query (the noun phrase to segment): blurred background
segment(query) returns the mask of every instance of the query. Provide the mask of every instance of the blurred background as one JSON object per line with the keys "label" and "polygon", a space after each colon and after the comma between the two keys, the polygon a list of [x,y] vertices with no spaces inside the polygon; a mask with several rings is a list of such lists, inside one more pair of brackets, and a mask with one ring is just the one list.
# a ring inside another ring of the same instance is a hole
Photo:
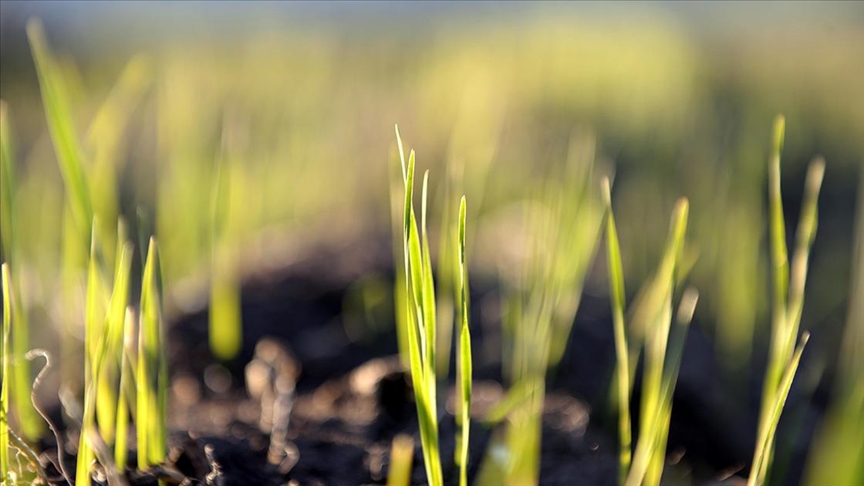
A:
{"label": "blurred background", "polygon": [[[852,307],[864,305],[861,286],[853,296],[855,215],[864,164],[864,2],[593,2],[471,3],[439,2],[4,2],[0,19],[0,96],[8,105],[17,171],[16,207],[27,300],[37,344],[57,338],[53,331],[70,313],[75,297],[59,299],[64,281],[57,268],[74,267],[75,256],[64,255],[64,187],[51,144],[25,28],[28,18],[39,17],[62,72],[86,161],[107,195],[93,201],[104,214],[125,214],[133,234],[154,231],[162,244],[169,309],[194,307],[194,281],[220,269],[221,253],[238,283],[250,267],[274,266],[293,240],[312,244],[376,244],[390,252],[390,173],[396,162],[393,127],[397,122],[407,147],[416,148],[419,170],[430,168],[432,222],[447,208],[443,180],[452,180],[454,167],[472,210],[472,274],[497,276],[500,253],[512,242],[500,232],[502,210],[535,190],[584,145],[596,155],[598,173],[614,174],[613,200],[620,232],[628,289],[635,290],[656,267],[674,200],[685,195],[691,202],[691,241],[698,256],[690,280],[702,293],[695,323],[711,340],[730,381],[758,380],[770,330],[767,237],[767,163],[773,117],[787,116],[782,183],[789,241],[793,241],[808,162],[819,154],[827,163],[802,323],[812,334],[808,366],[798,372],[812,389],[835,372],[844,332],[862,336]],[[585,295],[606,296],[605,264],[589,273]],[[213,193],[226,195],[216,210]]]}

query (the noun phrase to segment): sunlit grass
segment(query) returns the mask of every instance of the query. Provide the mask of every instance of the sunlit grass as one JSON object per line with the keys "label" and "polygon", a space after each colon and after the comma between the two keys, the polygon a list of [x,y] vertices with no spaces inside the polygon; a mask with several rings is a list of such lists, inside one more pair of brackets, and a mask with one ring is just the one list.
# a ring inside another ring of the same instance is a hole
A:
{"label": "sunlit grass", "polygon": [[136,424],[138,444],[138,468],[144,470],[153,465],[160,464],[165,458],[167,451],[166,405],[168,384],[167,365],[165,354],[164,327],[162,314],[161,279],[160,263],[156,241],[151,238],[143,274],[139,324],[136,383],[137,397]]}
{"label": "sunlit grass", "polygon": [[606,206],[606,233],[608,268],[614,332],[616,359],[616,370],[614,379],[616,384],[619,426],[619,460],[620,466],[619,483],[623,484],[628,474],[632,457],[631,442],[630,397],[631,381],[629,375],[630,366],[628,360],[629,353],[624,319],[625,299],[625,291],[618,234],[612,209],[610,184],[608,179],[603,179],[603,195]]}
{"label": "sunlit grass", "polygon": [[0,478],[4,482],[12,482],[9,456],[9,414],[10,410],[9,401],[9,388],[10,350],[8,337],[11,331],[12,311],[11,283],[9,275],[8,264],[2,263],[2,270],[3,321],[0,336],[0,377],[2,381],[0,385]]}
{"label": "sunlit grass", "polygon": [[[615,387],[619,422],[619,483],[631,486],[660,484],[666,456],[666,446],[672,411],[672,399],[678,375],[687,329],[692,319],[699,293],[689,288],[684,291],[679,304],[675,327],[670,326],[673,319],[672,307],[677,285],[687,272],[687,267],[682,265],[689,208],[687,199],[680,199],[674,209],[665,250],[656,274],[640,292],[640,298],[634,303],[633,326],[642,330],[642,334],[628,337],[624,315],[625,295],[619,239],[612,209],[610,182],[604,178],[603,190],[606,207],[606,233],[608,268],[616,355]],[[635,349],[644,353],[644,368],[638,440],[633,451],[631,443],[632,436],[630,410],[632,378],[631,350],[627,340],[636,340]]]}
{"label": "sunlit grass", "polygon": [[[310,233],[296,222],[322,219],[326,230],[310,237],[333,238],[342,221],[333,221],[325,210],[335,208],[349,220],[357,219],[356,227],[368,227],[373,220],[362,213],[375,198],[354,189],[380,175],[366,168],[378,152],[359,148],[378,147],[376,138],[354,128],[352,122],[365,116],[365,102],[349,106],[348,102],[357,90],[377,82],[376,78],[346,76],[335,53],[326,46],[314,52],[321,55],[289,60],[274,67],[272,60],[281,51],[272,46],[258,46],[250,51],[250,60],[235,74],[221,58],[211,60],[204,55],[190,63],[181,45],[154,68],[146,58],[136,57],[126,65],[108,97],[102,100],[70,96],[67,89],[77,83],[62,76],[70,71],[68,59],[53,56],[36,21],[28,29],[36,63],[48,127],[67,195],[43,173],[41,142],[35,143],[22,172],[24,185],[15,188],[15,154],[12,147],[7,109],[3,104],[2,139],[2,209],[0,213],[4,256],[11,268],[13,295],[14,330],[11,335],[12,357],[18,356],[8,381],[4,380],[4,389],[12,387],[7,404],[25,437],[35,438],[43,428],[39,421],[27,418],[30,371],[26,361],[19,358],[28,347],[28,310],[35,308],[42,314],[59,313],[46,302],[27,301],[27,309],[19,302],[22,295],[48,301],[57,289],[64,295],[57,306],[64,309],[62,322],[61,359],[65,364],[83,356],[91,368],[98,352],[98,337],[112,329],[111,351],[96,379],[96,404],[108,404],[95,407],[95,423],[87,430],[98,430],[102,441],[113,442],[114,462],[120,471],[124,468],[129,427],[125,420],[138,421],[137,410],[141,396],[127,391],[142,387],[126,364],[133,361],[136,374],[140,372],[142,355],[117,336],[138,335],[137,318],[126,312],[121,324],[106,325],[105,313],[118,314],[109,302],[126,239],[122,231],[115,232],[115,223],[123,207],[132,204],[155,204],[154,226],[160,237],[161,256],[168,284],[187,283],[182,280],[202,270],[209,279],[211,347],[218,358],[229,359],[242,345],[239,318],[240,249],[248,236],[274,223],[287,224],[291,231],[307,237]],[[411,367],[408,338],[412,332],[422,352],[432,356],[435,380],[439,386],[447,372],[453,331],[461,333],[462,319],[467,316],[467,276],[464,269],[464,245],[457,251],[455,194],[470,192],[473,201],[469,220],[480,213],[479,198],[466,187],[485,184],[484,164],[489,164],[492,158],[484,153],[503,149],[492,172],[497,179],[487,210],[493,210],[502,203],[523,197],[531,185],[523,176],[530,171],[509,173],[508,163],[534,167],[533,163],[547,155],[537,150],[559,126],[545,124],[552,106],[567,120],[579,110],[586,110],[612,122],[613,138],[621,135],[619,123],[629,138],[622,143],[645,142],[637,136],[648,126],[653,137],[655,121],[665,128],[674,128],[683,119],[690,119],[677,107],[669,108],[669,101],[684,93],[696,96],[690,80],[683,85],[659,82],[669,76],[685,80],[697,64],[680,35],[655,35],[649,27],[631,35],[621,31],[610,45],[599,27],[581,30],[578,39],[564,42],[565,30],[559,26],[528,43],[496,37],[467,45],[459,35],[443,43],[439,52],[424,61],[420,76],[395,74],[386,95],[370,98],[383,113],[405,110],[417,114],[413,122],[425,129],[432,127],[430,139],[437,142],[451,138],[451,145],[471,149],[460,152],[466,174],[472,170],[481,175],[450,186],[450,160],[447,169],[448,189],[434,199],[424,178],[422,230],[414,227],[415,241],[421,249],[419,267],[425,273],[428,260],[430,269],[421,279],[421,287],[427,286],[434,305],[422,299],[419,304],[410,292],[412,273],[402,266],[410,257],[403,242],[406,236],[403,190],[406,183],[404,159],[401,180],[396,164],[392,183],[396,277],[394,295],[401,356],[406,367]],[[541,201],[547,206],[530,227],[529,237],[569,250],[549,258],[557,268],[525,273],[523,282],[545,282],[558,297],[530,296],[536,287],[533,283],[517,290],[529,296],[522,301],[510,300],[504,335],[512,341],[503,359],[510,390],[488,420],[494,423],[508,416],[529,425],[512,427],[510,435],[512,457],[523,458],[513,462],[512,478],[536,481],[537,454],[542,439],[539,434],[545,381],[535,369],[548,370],[563,354],[581,290],[583,271],[590,263],[602,213],[598,198],[578,187],[564,193],[582,196],[594,206],[582,213],[579,198]],[[797,248],[793,253],[791,266],[776,259],[772,266],[775,276],[772,300],[774,323],[771,357],[758,441],[756,476],[769,467],[774,431],[788,387],[786,378],[797,363],[796,342],[803,304],[803,289],[808,266],[807,257],[815,228],[815,196],[805,202]],[[724,263],[736,250],[724,248],[733,244],[730,240],[742,234],[759,237],[759,213],[738,201],[726,220],[726,231],[747,224],[747,229],[718,241],[724,247],[710,264],[701,264],[701,271],[711,275],[718,271],[724,305],[707,308],[719,314],[721,322],[735,324],[718,329],[719,339],[738,344],[736,356],[748,353],[757,312],[753,288],[762,283],[755,273],[748,278],[746,270],[758,267],[758,241],[745,247],[746,258]],[[623,272],[637,266],[641,248],[628,254],[626,269],[618,257],[616,284],[612,289],[616,355],[620,359],[616,374],[619,409],[622,474],[631,468],[630,423],[624,424],[624,416],[629,399],[629,383],[625,392],[622,387],[633,378],[636,359],[628,347],[639,348],[651,338],[654,320],[643,314],[644,328],[627,336],[623,311],[625,303]],[[668,408],[663,401],[664,393],[672,393],[674,381],[663,381],[674,361],[677,342],[670,338],[665,354],[646,350],[656,361],[663,356],[660,401],[653,398],[657,433],[649,452],[644,452],[645,476],[658,481],[662,473],[662,457],[666,439],[662,424],[668,421]],[[645,189],[655,187],[640,179],[628,188],[615,188],[620,216],[629,223],[634,210],[647,206]],[[471,347],[461,345],[462,333],[457,338],[459,368],[456,388],[461,397],[457,402],[457,419],[467,440],[468,419],[465,376],[463,351]],[[432,262],[428,239],[434,232],[426,232],[426,213],[435,214],[438,207],[442,213],[437,262]],[[777,204],[772,193],[771,220],[772,254],[781,255],[780,240],[785,247],[785,224],[776,224]],[[418,314],[409,322],[412,298],[415,305],[425,305],[421,319],[435,323],[418,335],[411,326],[417,326]],[[559,62],[579,51],[579,45],[596,46],[578,68]],[[664,225],[649,217],[643,223],[649,229],[638,236],[650,241],[655,234],[663,235]],[[860,394],[853,394],[842,408],[855,426],[854,415],[860,409]],[[674,324],[672,306],[663,307],[663,320],[669,322],[668,333],[673,339],[682,328]],[[714,147],[698,140],[685,149],[700,156],[712,155]],[[91,275],[85,312],[77,312],[89,263]],[[732,140],[734,156],[748,161],[747,140]],[[551,336],[547,351],[544,337],[536,347],[530,332],[535,322],[542,321],[541,336]],[[86,312],[85,334],[90,334],[82,354],[76,348],[82,333],[76,324]],[[455,458],[460,467],[460,482],[464,476],[466,440],[456,447]],[[158,417],[144,429],[154,429],[155,443],[163,444],[164,430]],[[154,415],[158,416],[161,383],[155,378],[148,403],[156,402]],[[694,235],[703,244],[717,235],[716,223],[709,221],[704,234]],[[74,122],[92,117],[86,136],[79,138]],[[143,225],[138,232],[144,243],[139,246],[143,261],[147,235],[154,233],[149,225]],[[64,255],[60,272],[50,264],[57,259],[43,252],[46,248]],[[144,109],[142,126],[131,124],[132,115],[140,104]],[[437,288],[433,295],[425,275],[431,279],[432,263],[436,263]],[[580,168],[575,179],[593,188],[594,180]],[[122,179],[133,176],[137,185],[121,195]],[[467,121],[453,126],[451,114],[464,109]],[[679,147],[678,134],[663,138],[659,145]],[[47,319],[42,317],[31,334],[39,339]],[[693,169],[693,178],[714,179],[707,171]],[[807,180],[821,179],[821,170],[817,162]],[[432,391],[433,419],[437,420],[438,399]],[[247,138],[233,146],[224,142],[225,137]],[[704,288],[706,297],[718,300],[716,289]],[[153,465],[164,452],[157,449],[148,460]],[[65,197],[65,206],[57,211],[52,201]],[[307,76],[293,76],[297,66],[308,69]],[[494,134],[504,125],[507,134],[499,141]],[[532,262],[539,268],[546,264],[543,254]],[[565,183],[550,175],[549,188]],[[531,379],[518,380],[529,366],[532,370]],[[555,221],[575,222],[582,226],[563,227]],[[848,387],[853,391],[861,381],[853,376]],[[656,365],[652,365],[652,386],[657,386]],[[76,366],[64,366],[61,371],[65,378]],[[183,298],[189,293],[174,292],[175,304]],[[678,314],[686,318],[688,306],[681,304]],[[631,194],[630,204],[617,198],[624,193]],[[345,162],[345,151],[353,151],[351,164]],[[56,286],[56,275],[62,275],[66,285]],[[85,443],[84,453],[90,454],[89,463],[96,459]],[[610,202],[606,225],[613,224]],[[303,93],[303,96],[283,96],[286,91]],[[222,119],[222,140],[212,134],[218,131]],[[778,149],[777,197],[779,201],[779,153]],[[283,79],[299,79],[287,88]],[[758,109],[742,116],[758,118]],[[124,147],[127,137],[139,145]],[[508,192],[509,187],[519,187],[524,193]],[[658,340],[652,341],[651,349],[663,347]],[[621,226],[624,242],[628,241],[626,227]],[[637,55],[619,56],[623,49]],[[427,315],[429,308],[437,309],[437,315]],[[727,210],[723,204],[718,204],[718,213]],[[341,79],[351,79],[348,90]],[[494,253],[495,248],[484,248],[484,253]],[[813,193],[812,182],[808,182],[808,194]],[[773,192],[776,175],[771,171]],[[298,56],[290,48],[286,56]],[[538,348],[537,356],[525,357]],[[84,374],[91,381],[92,369]],[[656,59],[646,55],[658,51]],[[151,80],[157,89],[150,93]],[[136,134],[125,133],[130,126]],[[669,187],[666,181],[656,187]],[[694,197],[694,208],[701,206]],[[549,187],[535,189],[538,194]],[[637,318],[629,324],[640,325]],[[404,153],[399,139],[400,156]],[[610,253],[610,275],[613,266]],[[128,311],[129,301],[122,305]],[[88,248],[93,250],[88,261]],[[523,32],[521,39],[531,36]],[[645,75],[635,77],[623,73]]]}
{"label": "sunlit grass", "polygon": [[[412,149],[406,166],[404,155],[400,152],[404,189],[403,246],[408,322],[408,337],[411,375],[416,403],[424,462],[428,483],[432,486],[441,486],[443,482],[440,454],[437,408],[437,380],[435,374],[435,303],[430,251],[426,234],[426,219],[428,180],[428,171],[424,176],[422,200],[421,224],[423,240],[421,244],[413,203],[415,155]],[[401,138],[397,130],[397,137],[401,148]]]}
{"label": "sunlit grass", "polygon": [[771,336],[768,365],[764,383],[758,434],[748,484],[752,486],[764,484],[768,477],[772,461],[776,429],[804,347],[810,335],[805,331],[799,340],[798,336],[804,301],[804,294],[809,262],[809,255],[816,233],[818,214],[818,197],[825,171],[825,162],[820,158],[809,164],[791,269],[787,255],[785,222],[782,203],[780,171],[780,160],[784,143],[785,119],[779,115],[775,121],[769,167],[769,182],[770,238],[772,281],[772,317]]}
{"label": "sunlit grass", "polygon": [[463,195],[460,204],[458,223],[458,238],[460,278],[460,293],[461,303],[459,307],[460,311],[459,339],[457,361],[457,424],[459,428],[456,443],[456,463],[459,468],[459,482],[461,486],[467,486],[468,482],[467,475],[469,443],[470,417],[473,372],[472,367],[473,363],[469,325],[469,313],[467,279],[466,246],[466,200]]}
{"label": "sunlit grass", "polygon": [[[443,485],[443,479],[439,442],[437,382],[446,380],[446,376],[437,376],[436,321],[437,313],[431,252],[427,230],[427,210],[429,171],[424,174],[421,197],[421,214],[419,230],[413,204],[415,163],[415,152],[411,151],[406,165],[401,138],[397,126],[396,133],[404,186],[403,237],[403,266],[405,274],[408,353],[419,424],[422,449],[428,484],[435,486]],[[459,318],[459,334],[457,362],[457,401],[456,422],[458,427],[454,460],[459,469],[459,483],[467,486],[467,471],[472,383],[472,356],[468,312],[467,270],[465,252],[465,237],[466,204],[464,196],[460,203],[456,239],[458,243],[461,310]]]}
{"label": "sunlit grass", "polygon": [[555,367],[564,354],[581,296],[584,281],[593,259],[601,226],[603,211],[594,182],[594,142],[590,136],[573,136],[565,167],[551,169],[538,180],[526,180],[527,194],[520,204],[517,224],[523,233],[507,235],[523,245],[516,260],[500,262],[503,339],[502,370],[508,386],[507,395],[487,418],[488,423],[504,417],[508,418],[504,435],[492,441],[506,451],[506,461],[487,453],[481,476],[484,481],[496,481],[511,484],[536,484],[539,480],[543,404],[545,399],[546,376],[549,369]]}

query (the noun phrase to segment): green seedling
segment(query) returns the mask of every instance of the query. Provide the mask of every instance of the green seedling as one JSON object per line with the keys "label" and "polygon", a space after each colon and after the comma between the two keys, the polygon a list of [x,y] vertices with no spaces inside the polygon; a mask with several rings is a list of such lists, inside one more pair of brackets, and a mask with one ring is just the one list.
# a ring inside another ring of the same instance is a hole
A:
{"label": "green seedling", "polygon": [[[680,362],[680,353],[689,319],[682,323],[679,334],[681,338],[679,346],[669,346],[672,316],[672,300],[681,269],[679,264],[683,252],[689,208],[687,199],[680,199],[674,209],[670,231],[665,250],[658,270],[644,293],[644,298],[634,312],[634,320],[644,320],[640,327],[646,331],[643,344],[645,368],[640,413],[640,438],[633,456],[633,462],[625,484],[631,486],[659,484],[665,457],[665,438],[668,433],[672,394],[677,378],[678,371],[676,361]],[[686,301],[682,299],[682,310]]]}
{"label": "green seedling", "polygon": [[11,331],[12,311],[11,280],[9,276],[8,263],[2,263],[3,320],[0,335],[0,376],[3,380],[0,384],[0,478],[4,482],[12,482],[10,475],[9,448],[10,443],[9,434],[9,425],[8,421],[10,409],[9,402],[9,386],[10,350],[8,337]]}
{"label": "green seedling", "polygon": [[92,220],[93,213],[91,199],[82,158],[82,152],[69,106],[68,97],[57,62],[50,53],[41,22],[34,19],[27,23],[27,32],[39,79],[46,116],[56,154],[67,189],[73,216],[79,228],[87,228]]}
{"label": "green seedling", "polygon": [[124,471],[127,466],[129,415],[133,412],[129,403],[134,403],[137,398],[135,387],[134,365],[133,365],[135,354],[134,346],[135,342],[135,315],[132,307],[127,307],[123,328],[123,341],[121,354],[120,373],[116,417],[114,460],[119,471]]}
{"label": "green seedling", "polygon": [[631,443],[630,396],[631,381],[629,375],[628,349],[624,319],[625,299],[625,291],[619,240],[611,203],[611,192],[609,180],[603,179],[603,195],[606,208],[606,233],[608,269],[613,320],[616,358],[616,373],[615,377],[618,407],[619,429],[619,460],[620,464],[619,483],[623,484],[629,470],[632,456]]}
{"label": "green seedling", "polygon": [[[400,137],[397,126],[396,133],[404,186],[403,237],[402,241],[404,270],[408,343],[411,375],[417,408],[421,442],[428,483],[432,486],[443,485],[443,478],[438,437],[436,356],[436,299],[427,226],[428,172],[424,174],[421,197],[421,216],[419,230],[413,206],[415,155],[412,149],[406,165]],[[461,318],[457,378],[457,422],[459,426],[456,461],[460,469],[460,484],[467,484],[467,457],[469,436],[472,363],[470,334],[468,329],[467,300],[467,268],[465,264],[465,218],[466,206],[464,196],[460,208],[457,240],[460,246],[461,297],[463,301]]]}
{"label": "green seedling", "polygon": [[164,461],[167,451],[166,407],[168,380],[164,345],[161,290],[161,271],[156,240],[151,237],[143,274],[139,323],[137,372],[136,376],[137,394],[136,421],[138,456],[138,467],[143,470]]}
{"label": "green seedling", "polygon": [[443,485],[438,439],[437,400],[434,347],[435,339],[435,310],[434,287],[425,225],[428,182],[428,171],[424,177],[422,200],[422,244],[413,207],[415,156],[412,150],[406,167],[403,155],[401,159],[405,192],[403,245],[409,330],[408,335],[412,377],[420,429],[421,441],[428,482],[431,486]]}
{"label": "green seedling", "polygon": [[671,327],[673,298],[677,284],[687,272],[688,267],[681,265],[689,206],[686,199],[680,200],[676,205],[666,246],[659,269],[652,280],[642,289],[633,314],[634,324],[644,331],[639,347],[645,352],[645,368],[640,415],[640,430],[639,439],[634,452],[632,448],[631,421],[629,412],[632,381],[632,372],[624,310],[626,298],[618,234],[611,203],[611,192],[609,180],[604,178],[602,188],[606,211],[606,233],[608,266],[616,357],[615,386],[619,423],[619,484],[631,486],[647,485],[654,486],[660,484],[665,456],[674,390],[677,379],[687,329],[694,313],[698,295],[694,289],[686,289],[679,305],[675,328]]}
{"label": "green seedling", "polygon": [[228,231],[231,204],[230,197],[231,166],[228,159],[228,154],[223,153],[219,161],[212,194],[211,285],[209,323],[209,336],[211,349],[216,357],[223,360],[231,359],[238,353],[242,345],[242,325],[240,303],[240,292],[235,273],[231,250],[225,243]]}
{"label": "green seedling", "polygon": [[809,165],[791,269],[789,263],[786,244],[786,232],[782,204],[780,169],[781,154],[784,142],[785,120],[781,115],[775,119],[771,154],[769,160],[769,191],[770,237],[772,285],[772,320],[768,367],[764,384],[758,433],[748,485],[761,485],[766,482],[772,460],[776,428],[804,346],[807,340],[807,334],[803,335],[796,347],[804,300],[804,292],[809,262],[809,253],[815,238],[818,221],[818,197],[824,175],[825,165],[823,159],[816,159]]}
{"label": "green seedling", "polygon": [[[31,370],[30,363],[22,358],[30,348],[30,326],[28,315],[19,292],[13,292],[12,296],[16,322],[15,332],[11,336],[10,352],[16,363],[9,376],[11,393],[10,398],[10,405],[14,411],[23,436],[31,440],[37,440],[44,430],[43,424],[29,401]],[[21,241],[15,236],[20,230],[15,202],[16,186],[15,154],[10,125],[10,121],[7,104],[0,99],[0,247],[7,264],[14,268],[21,264]],[[22,289],[17,272],[13,270],[9,272],[15,280],[10,284],[17,289]]]}
{"label": "green seedling", "polygon": [[[88,283],[87,327],[85,331],[85,350],[96,349],[89,359],[85,356],[85,402],[76,473],[76,484],[90,484],[90,468],[100,449],[106,448],[101,442],[113,441],[115,436],[116,414],[118,407],[117,394],[100,392],[109,387],[115,388],[110,370],[115,369],[122,353],[123,337],[130,282],[132,252],[132,244],[124,244],[117,262],[112,292],[107,308],[107,313],[102,314],[98,309],[99,289],[104,287],[95,256],[95,250],[91,250],[91,261]],[[113,459],[110,465],[105,462],[109,459],[103,455],[101,460],[106,468],[113,467]],[[98,332],[95,323],[101,320],[105,323]],[[111,418],[98,423],[99,416]],[[100,413],[106,409],[110,410],[110,414]]]}
{"label": "green seedling", "polygon": [[470,409],[472,389],[472,363],[471,338],[469,329],[468,306],[467,270],[465,244],[466,199],[463,195],[460,204],[458,230],[460,272],[460,288],[461,304],[459,308],[461,316],[458,353],[457,386],[457,421],[458,430],[456,446],[457,455],[456,462],[459,468],[460,486],[467,486],[467,469],[470,423]]}
{"label": "green seedling", "polygon": [[405,369],[410,369],[409,328],[406,286],[406,278],[404,248],[404,187],[404,165],[402,158],[404,153],[400,134],[397,125],[395,129],[400,163],[390,164],[391,170],[389,170],[392,241],[395,270],[393,293],[397,341],[401,363]]}
{"label": "green seedling", "polygon": [[[516,264],[502,264],[502,319],[503,331],[502,371],[509,384],[508,394],[486,419],[487,424],[509,417],[502,444],[490,445],[490,451],[499,449],[507,454],[487,454],[480,476],[512,484],[536,484],[539,480],[542,417],[547,371],[555,367],[563,355],[579,304],[583,283],[595,252],[602,221],[603,212],[593,185],[593,145],[575,137],[564,170],[548,174],[538,183],[534,185],[521,207],[521,224],[526,240],[523,244],[524,253]],[[575,150],[587,146],[590,150]]]}

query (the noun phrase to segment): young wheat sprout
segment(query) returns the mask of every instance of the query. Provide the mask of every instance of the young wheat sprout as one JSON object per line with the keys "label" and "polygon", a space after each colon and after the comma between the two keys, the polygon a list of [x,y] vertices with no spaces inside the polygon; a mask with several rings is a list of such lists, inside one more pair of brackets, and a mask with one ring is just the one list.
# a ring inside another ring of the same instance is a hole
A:
{"label": "young wheat sprout", "polygon": [[[436,301],[427,226],[428,170],[424,175],[421,197],[421,217],[419,231],[413,205],[413,192],[415,165],[415,153],[411,151],[406,165],[403,153],[401,139],[397,126],[396,130],[404,187],[403,245],[409,354],[411,375],[416,401],[422,449],[428,484],[438,486],[443,485],[443,477],[438,439],[436,355]],[[467,486],[467,463],[469,436],[472,369],[471,341],[468,325],[468,308],[467,269],[465,257],[465,231],[466,203],[463,195],[460,205],[458,235],[461,278],[461,307],[458,363],[457,374],[457,399],[458,409],[456,419],[458,427],[455,459],[459,469],[460,485]]]}

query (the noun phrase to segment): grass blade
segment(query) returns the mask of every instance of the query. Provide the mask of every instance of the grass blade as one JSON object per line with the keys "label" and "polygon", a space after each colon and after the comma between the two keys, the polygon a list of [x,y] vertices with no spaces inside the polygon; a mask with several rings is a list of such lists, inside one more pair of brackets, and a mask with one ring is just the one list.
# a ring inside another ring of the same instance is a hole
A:
{"label": "grass blade", "polygon": [[[429,320],[434,320],[434,294],[430,297],[433,285],[429,260],[428,247],[424,249],[421,241],[413,206],[413,191],[415,164],[415,155],[412,149],[406,168],[402,157],[404,187],[403,240],[408,321],[410,325],[408,340],[410,353],[411,373],[416,402],[422,449],[428,482],[433,486],[440,486],[443,482],[438,441],[438,435],[435,368],[432,358],[434,354],[434,340],[429,341]],[[425,223],[426,188],[424,189],[423,218]],[[401,140],[397,130],[397,137],[401,152]]]}
{"label": "grass blade", "polygon": [[786,244],[786,236],[780,184],[780,154],[783,143],[784,119],[779,115],[775,122],[773,146],[769,166],[769,195],[771,219],[770,227],[773,286],[771,341],[769,351],[769,360],[764,383],[759,425],[749,484],[764,484],[771,466],[774,451],[775,415],[778,421],[788,390],[783,390],[788,371],[795,358],[793,351],[798,334],[803,308],[805,286],[809,262],[809,254],[815,237],[818,219],[818,197],[825,171],[825,161],[818,157],[810,165],[807,176],[803,203],[796,238],[796,245],[790,274]]}
{"label": "grass blade", "polygon": [[14,210],[14,193],[16,185],[15,181],[16,177],[14,151],[9,127],[10,123],[7,102],[0,100],[0,245],[3,257],[7,262],[13,259],[12,255],[14,246],[13,239],[16,225],[14,221],[16,214]]}
{"label": "grass blade", "polygon": [[[94,395],[93,383],[97,375],[97,366],[100,338],[102,332],[106,310],[106,289],[98,263],[97,238],[91,238],[90,245],[90,257],[88,266],[87,289],[85,307],[85,334],[84,381],[85,393],[81,435],[80,433],[76,470],[76,485],[89,485],[91,480],[90,473],[90,467],[95,458],[95,454],[86,436],[95,428],[95,408],[97,401]],[[97,226],[94,221],[93,232]]]}
{"label": "grass blade", "polygon": [[764,427],[760,427],[760,434],[757,443],[757,451],[754,457],[754,461],[748,481],[748,486],[755,486],[763,483],[767,474],[767,462],[770,461],[770,455],[766,453],[770,448],[787,398],[804,349],[809,339],[809,333],[805,332],[802,336],[801,340],[784,373],[776,393],[774,401],[769,411],[768,420]]}
{"label": "grass blade", "polygon": [[3,322],[0,337],[0,372],[2,379],[0,386],[0,478],[5,484],[8,480],[11,484],[12,479],[9,475],[10,470],[9,453],[9,425],[8,420],[10,408],[9,403],[9,370],[11,365],[10,361],[9,336],[11,330],[12,314],[12,308],[11,283],[8,263],[2,263]]}
{"label": "grass blade", "polygon": [[628,355],[629,355],[624,321],[625,293],[620,247],[614,216],[611,204],[611,190],[608,177],[603,179],[603,195],[606,206],[606,231],[608,267],[613,319],[616,359],[616,372],[617,396],[619,420],[619,460],[620,464],[619,477],[619,483],[623,484],[629,469],[632,454],[631,447],[630,385]]}
{"label": "grass blade", "polygon": [[463,195],[460,203],[458,231],[460,273],[461,317],[458,363],[457,397],[457,420],[458,430],[456,448],[458,452],[456,464],[459,468],[459,480],[460,486],[467,486],[467,468],[470,432],[470,409],[472,390],[472,366],[473,366],[468,314],[469,310],[468,304],[467,269],[465,250],[466,246],[465,228],[466,224],[466,199]]}
{"label": "grass blade", "polygon": [[[17,292],[12,293],[16,324],[15,331],[12,335],[10,352],[17,364],[12,370],[9,378],[11,391],[10,406],[14,407],[22,435],[31,440],[39,439],[44,430],[43,423],[29,401],[31,373],[30,362],[22,358],[30,350],[30,325],[27,312],[23,305],[22,296]],[[19,242],[14,236],[20,228],[15,208],[16,176],[13,139],[10,133],[10,122],[7,104],[0,99],[0,245],[3,257],[13,270],[9,272],[15,280],[10,284],[17,289],[21,289],[18,272],[14,270],[19,264],[20,255]]]}
{"label": "grass blade", "polygon": [[237,279],[233,254],[227,243],[231,215],[230,166],[227,154],[223,153],[220,157],[212,191],[211,279],[211,285],[209,321],[209,333],[210,347],[214,355],[221,360],[228,360],[236,356],[242,346],[242,321],[239,285]]}
{"label": "grass blade", "polygon": [[390,459],[390,467],[387,478],[387,486],[409,486],[410,484],[412,466],[414,449],[414,441],[409,435],[399,434],[392,440]]}
{"label": "grass blade", "polygon": [[167,374],[162,325],[161,281],[159,265],[158,249],[155,239],[151,237],[143,275],[140,311],[138,353],[137,382],[138,387],[136,424],[138,445],[138,467],[143,470],[160,463],[165,459],[167,445],[166,414]]}
{"label": "grass blade", "polygon": [[689,202],[685,197],[676,203],[664,252],[659,268],[638,302],[634,317],[634,322],[644,333],[645,367],[640,415],[639,439],[625,484],[629,486],[659,484],[665,457],[665,436],[668,432],[668,418],[671,411],[671,391],[677,378],[677,369],[672,374],[670,366],[674,366],[675,350],[669,357],[669,342],[672,317],[672,300],[676,281],[680,272],[679,265],[684,248],[689,209]]}
{"label": "grass blade", "polygon": [[80,143],[76,132],[60,70],[48,47],[41,21],[34,19],[27,23],[27,32],[38,75],[45,112],[55,151],[69,196],[69,200],[75,220],[79,228],[87,227],[92,220],[93,213]]}
{"label": "grass blade", "polygon": [[115,463],[119,471],[125,471],[127,464],[129,409],[129,402],[126,391],[132,378],[130,369],[126,365],[134,340],[134,314],[131,307],[127,307],[123,327],[123,344],[121,353],[120,382],[118,390],[118,397],[116,416],[115,441]]}

